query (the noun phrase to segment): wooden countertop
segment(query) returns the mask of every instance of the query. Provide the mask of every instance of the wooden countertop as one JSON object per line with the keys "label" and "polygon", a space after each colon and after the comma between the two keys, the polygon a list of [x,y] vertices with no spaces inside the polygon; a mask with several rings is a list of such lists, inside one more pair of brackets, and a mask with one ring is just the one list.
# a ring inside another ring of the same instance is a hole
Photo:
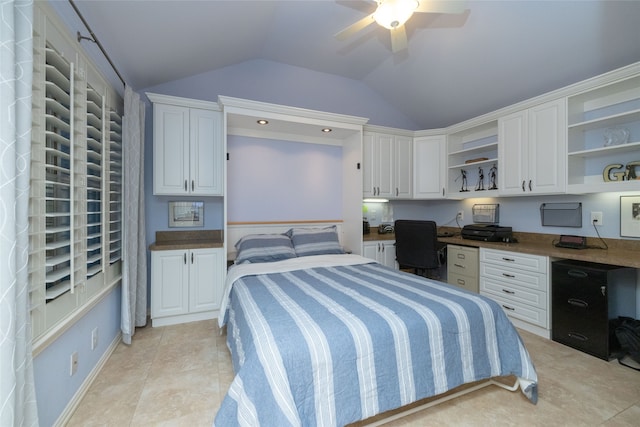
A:
{"label": "wooden countertop", "polygon": [[168,250],[193,249],[210,248],[223,248],[223,230],[202,230],[198,231],[156,231],[156,241],[148,247],[151,251]]}
{"label": "wooden countertop", "polygon": [[[513,236],[517,239],[518,243],[488,242],[464,239],[460,235],[460,230],[454,227],[439,227],[438,233],[451,233],[452,237],[438,237],[439,242],[474,247],[481,247],[530,254],[548,256],[554,258],[569,259],[627,267],[640,268],[640,241],[620,239],[604,239],[608,249],[584,249],[580,250],[555,247],[553,243],[558,239],[559,235],[532,233],[514,232]],[[376,229],[372,228],[370,234],[363,235],[364,242],[382,240],[395,240],[395,235],[391,233],[387,234],[378,234]],[[599,238],[588,237],[587,246],[604,247]]]}

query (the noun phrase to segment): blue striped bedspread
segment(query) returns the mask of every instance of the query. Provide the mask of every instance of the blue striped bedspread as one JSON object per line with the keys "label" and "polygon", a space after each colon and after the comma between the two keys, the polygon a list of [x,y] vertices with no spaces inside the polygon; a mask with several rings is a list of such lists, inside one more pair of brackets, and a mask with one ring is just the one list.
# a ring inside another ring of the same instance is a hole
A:
{"label": "blue striped bedspread", "polygon": [[232,355],[235,376],[216,416],[213,426],[342,426],[413,402],[426,397],[438,395],[463,384],[498,376],[515,375],[523,392],[535,404],[537,400],[537,374],[520,337],[498,304],[487,298],[443,283],[391,269],[356,255],[332,255],[308,257],[272,263],[264,273],[255,265],[232,267],[229,272],[220,319],[220,325],[227,324],[227,343]]}

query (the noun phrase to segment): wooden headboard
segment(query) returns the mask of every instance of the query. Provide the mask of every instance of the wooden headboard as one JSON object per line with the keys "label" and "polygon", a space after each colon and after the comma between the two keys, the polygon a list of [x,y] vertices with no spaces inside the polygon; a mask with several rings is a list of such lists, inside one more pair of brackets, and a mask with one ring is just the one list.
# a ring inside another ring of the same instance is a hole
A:
{"label": "wooden headboard", "polygon": [[273,234],[284,233],[292,228],[316,228],[336,225],[341,245],[343,241],[342,236],[342,220],[310,220],[308,221],[285,221],[255,222],[233,222],[227,223],[226,237],[227,247],[227,260],[230,261],[235,259],[236,254],[235,245],[238,240],[244,236],[251,234]]}

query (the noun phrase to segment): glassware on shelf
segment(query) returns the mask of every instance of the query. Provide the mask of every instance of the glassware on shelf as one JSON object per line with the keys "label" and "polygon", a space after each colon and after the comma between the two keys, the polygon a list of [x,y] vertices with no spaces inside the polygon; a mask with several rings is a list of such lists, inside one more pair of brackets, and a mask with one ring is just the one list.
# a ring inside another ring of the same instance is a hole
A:
{"label": "glassware on shelf", "polygon": [[609,128],[605,129],[603,135],[605,143],[604,144],[605,147],[623,144],[626,144],[629,140],[630,133],[628,129],[620,127],[616,127],[614,128]]}

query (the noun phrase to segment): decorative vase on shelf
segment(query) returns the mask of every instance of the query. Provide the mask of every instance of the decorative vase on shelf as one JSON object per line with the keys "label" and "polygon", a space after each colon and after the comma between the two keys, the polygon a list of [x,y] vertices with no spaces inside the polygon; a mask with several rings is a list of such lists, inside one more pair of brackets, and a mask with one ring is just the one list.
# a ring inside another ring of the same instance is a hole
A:
{"label": "decorative vase on shelf", "polygon": [[622,144],[626,144],[629,140],[630,133],[628,129],[619,127],[605,129],[603,134],[605,147],[613,146]]}

